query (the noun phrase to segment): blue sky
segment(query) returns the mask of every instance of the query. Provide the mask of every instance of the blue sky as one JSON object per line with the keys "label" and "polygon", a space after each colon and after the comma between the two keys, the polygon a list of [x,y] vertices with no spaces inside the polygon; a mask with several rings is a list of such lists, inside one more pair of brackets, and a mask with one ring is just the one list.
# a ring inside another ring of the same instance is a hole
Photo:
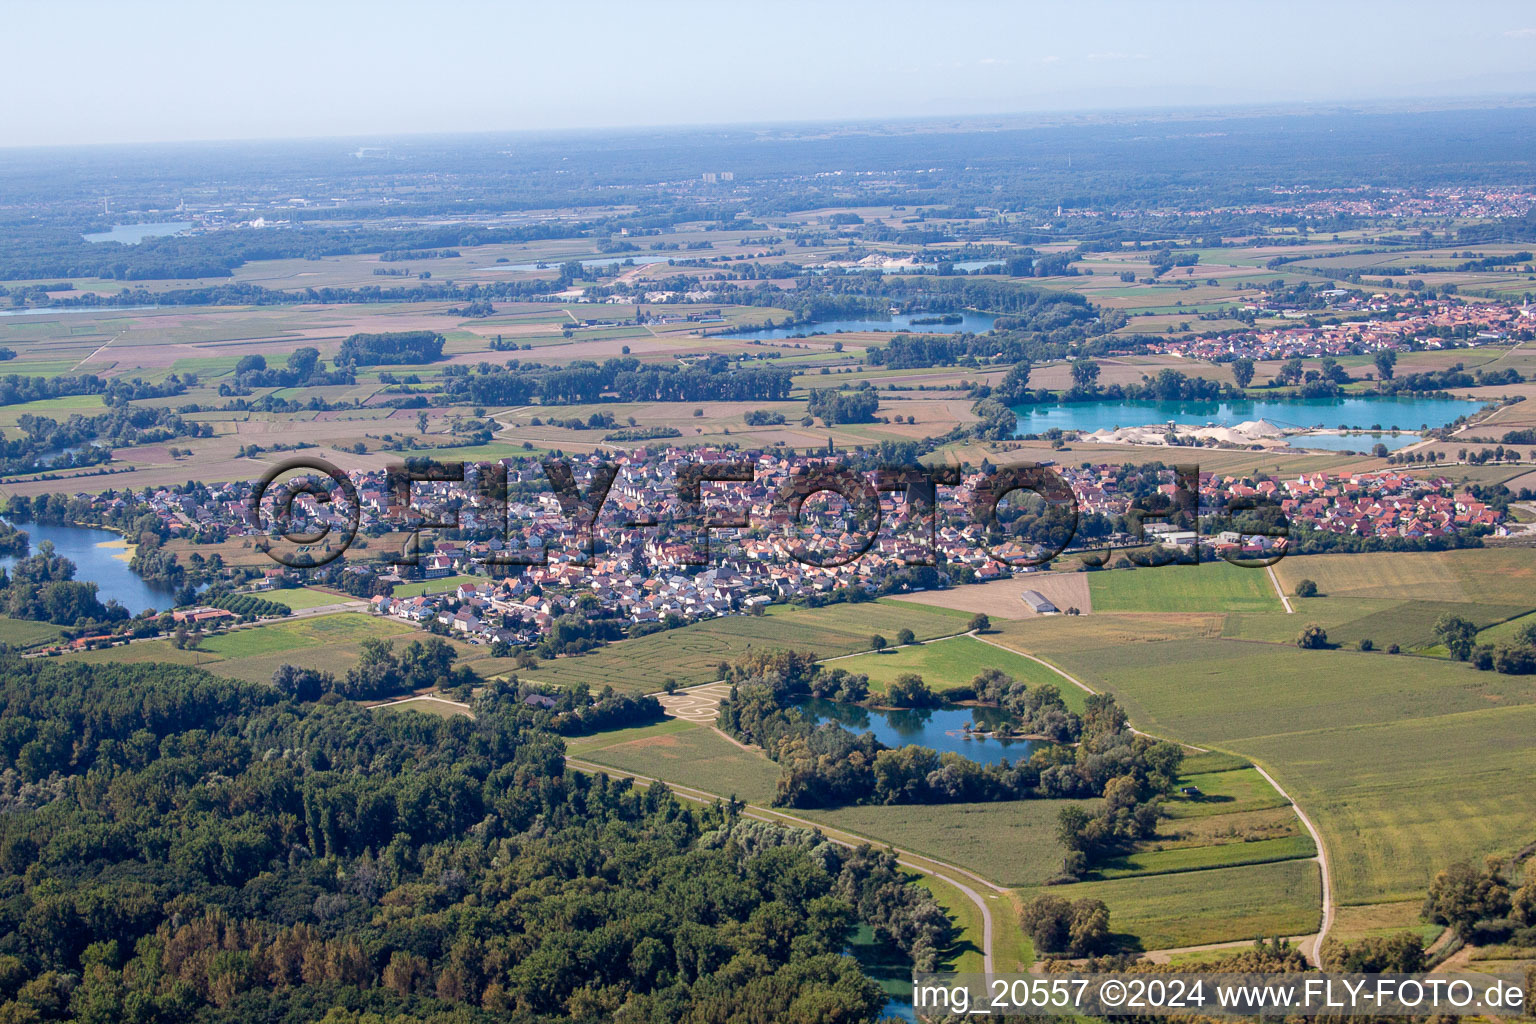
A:
{"label": "blue sky", "polygon": [[1520,2],[1164,2],[1097,0],[1055,3],[884,0],[879,3],[627,0],[526,3],[465,0],[289,3],[15,0],[7,7],[0,146],[211,139],[389,135],[402,133],[876,118],[1180,106],[1215,106],[1536,93],[1536,5]]}

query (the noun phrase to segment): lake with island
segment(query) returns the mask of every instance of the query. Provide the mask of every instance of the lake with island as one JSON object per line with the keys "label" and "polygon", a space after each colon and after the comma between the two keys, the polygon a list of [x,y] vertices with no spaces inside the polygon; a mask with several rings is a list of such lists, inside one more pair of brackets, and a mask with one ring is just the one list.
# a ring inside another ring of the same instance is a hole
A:
{"label": "lake with island", "polygon": [[[1183,401],[1139,400],[1112,400],[1015,406],[1017,435],[1040,434],[1053,428],[1088,432],[1165,424],[1229,426],[1262,419],[1284,429],[1320,428],[1383,432],[1379,434],[1324,434],[1295,439],[1298,446],[1323,449],[1368,451],[1378,442],[1394,450],[1419,440],[1418,429],[1440,427],[1483,409],[1483,402],[1418,396],[1343,396],[1334,398]],[[1400,430],[1395,438],[1389,431]]]}
{"label": "lake with island", "polygon": [[872,732],[881,743],[891,747],[918,745],[942,752],[954,752],[982,764],[993,764],[1006,760],[1013,763],[1028,759],[1041,741],[1022,739],[1002,739],[985,734],[1011,719],[1003,712],[994,708],[959,706],[905,710],[875,709],[817,698],[809,698],[796,705],[809,721],[815,723],[834,722],[856,733]]}
{"label": "lake with island", "polygon": [[769,327],[729,332],[729,338],[743,340],[773,340],[848,332],[861,332],[960,333],[965,332],[982,333],[991,330],[995,316],[967,311],[959,314],[959,321],[951,323],[914,324],[913,321],[942,317],[942,313],[925,313],[895,314],[883,319],[860,319],[834,320]]}
{"label": "lake with island", "polygon": [[[135,615],[149,607],[164,611],[174,606],[175,587],[146,581],[129,568],[128,551],[121,535],[109,530],[16,520],[13,525],[29,534],[30,544],[29,554],[36,554],[42,542],[52,541],[57,555],[67,558],[77,566],[75,580],[98,584],[98,599],[104,603],[114,599]],[[18,559],[12,557],[0,558],[0,564],[9,570]]]}

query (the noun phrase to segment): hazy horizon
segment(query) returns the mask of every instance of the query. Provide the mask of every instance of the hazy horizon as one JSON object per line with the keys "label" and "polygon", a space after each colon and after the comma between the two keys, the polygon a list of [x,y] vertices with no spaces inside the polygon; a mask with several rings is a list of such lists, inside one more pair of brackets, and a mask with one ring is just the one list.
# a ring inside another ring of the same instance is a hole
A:
{"label": "hazy horizon", "polygon": [[93,0],[21,5],[11,15],[14,45],[0,76],[9,94],[48,97],[9,108],[0,146],[12,147],[668,128],[1342,104],[1502,100],[1536,93],[1536,10],[1505,0],[1448,8],[1428,3],[1366,3],[1339,10],[1308,0],[1284,8],[1232,7],[1204,0],[1160,5],[1104,0],[1064,10],[951,3],[939,25],[932,7],[908,0],[827,8],[794,2],[724,8],[685,2],[635,7],[597,0],[575,22],[547,9],[461,0],[423,13],[404,4],[342,2],[319,9],[281,2],[213,10],[177,0],[134,10]]}

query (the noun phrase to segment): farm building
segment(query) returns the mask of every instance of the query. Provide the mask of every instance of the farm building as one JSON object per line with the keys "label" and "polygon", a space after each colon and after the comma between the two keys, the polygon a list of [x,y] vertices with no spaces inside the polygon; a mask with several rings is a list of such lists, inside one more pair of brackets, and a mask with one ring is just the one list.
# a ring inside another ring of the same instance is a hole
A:
{"label": "farm building", "polygon": [[1036,590],[1024,590],[1019,597],[1037,614],[1052,614],[1059,613],[1059,609],[1047,598]]}

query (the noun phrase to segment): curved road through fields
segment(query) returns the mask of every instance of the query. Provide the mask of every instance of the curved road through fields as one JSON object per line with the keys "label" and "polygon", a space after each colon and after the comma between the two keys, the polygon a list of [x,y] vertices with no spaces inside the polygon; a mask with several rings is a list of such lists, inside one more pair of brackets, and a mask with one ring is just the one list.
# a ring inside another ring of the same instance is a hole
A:
{"label": "curved road through fields", "polygon": [[[969,883],[992,891],[993,898],[1006,897],[1010,890],[960,866],[891,846],[885,842],[776,810],[748,804],[742,813],[757,820],[816,830],[832,841],[851,848],[863,844],[892,848],[901,866],[937,878],[958,890],[981,912],[983,971],[990,974],[994,972],[994,923],[988,899]],[[1322,836],[1312,820],[1266,769],[1249,759],[1254,768],[1291,806],[1315,843],[1322,884],[1322,913],[1319,931],[1311,935],[1295,937],[1299,949],[1313,964],[1318,964],[1321,945],[1333,923],[1335,915],[1330,865]],[[646,785],[661,781],[682,798],[701,803],[725,802],[726,796],[566,755],[565,762],[576,770],[627,778]],[[700,724],[712,725],[724,681],[689,689],[706,691],[697,698],[669,715]],[[1100,692],[1048,661],[1002,644],[972,631],[957,635],[969,635],[996,648],[1034,661],[1090,695]],[[1165,962],[1171,954],[1250,945],[1251,940],[1150,951],[1150,955]],[[656,693],[657,698],[686,698],[688,689],[672,695]],[[1182,744],[1189,749],[1202,752],[1206,749]],[[443,701],[463,708],[467,712],[467,705]],[[944,636],[925,643],[953,638]],[[1135,729],[1141,735],[1152,735]]]}
{"label": "curved road through fields", "polygon": [[[1322,888],[1322,910],[1320,928],[1316,933],[1298,938],[1298,947],[1314,965],[1320,965],[1320,947],[1333,922],[1335,914],[1330,867],[1326,847],[1319,831],[1311,819],[1265,768],[1249,759],[1252,765],[1291,806],[1310,835],[1318,852],[1316,859],[1319,864]],[[983,636],[973,634],[976,639],[1013,654],[1027,658],[1052,671],[1074,685],[1091,694],[1098,693],[1094,689],[1053,664],[1033,655],[992,641]],[[1179,948],[1152,952],[1166,955],[1181,952],[1248,945],[1248,941]],[[1201,751],[1205,749],[1184,744],[1191,749]],[[1281,599],[1286,602],[1286,611],[1291,611],[1282,592]],[[1140,735],[1152,735],[1134,729]],[[1276,580],[1277,593],[1280,586]]]}

